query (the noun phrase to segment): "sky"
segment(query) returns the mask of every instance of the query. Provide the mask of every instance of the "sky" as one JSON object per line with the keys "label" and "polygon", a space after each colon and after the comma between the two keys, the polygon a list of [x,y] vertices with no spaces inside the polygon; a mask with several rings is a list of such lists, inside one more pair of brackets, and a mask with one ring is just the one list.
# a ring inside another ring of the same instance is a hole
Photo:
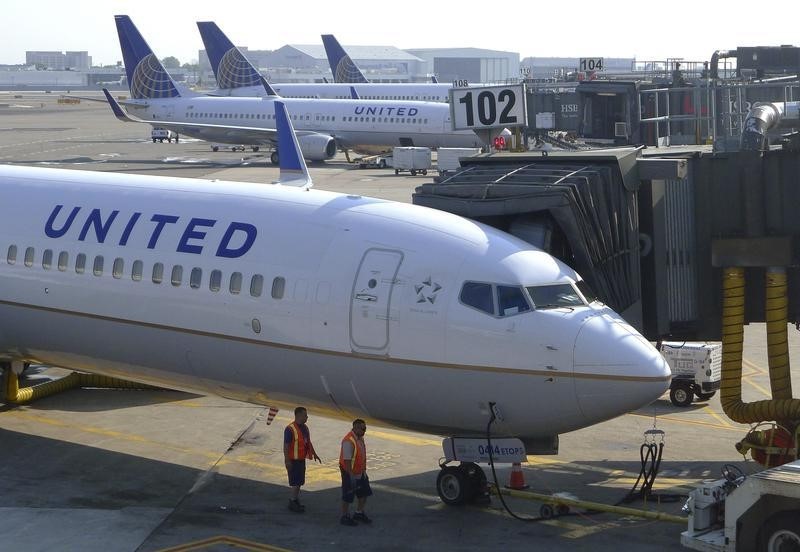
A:
{"label": "sky", "polygon": [[797,27],[798,3],[781,0],[770,2],[759,12],[756,3],[720,3],[704,0],[622,1],[519,1],[385,0],[359,1],[215,0],[82,0],[75,2],[60,0],[4,0],[0,25],[0,64],[25,63],[25,50],[88,50],[95,64],[113,64],[122,59],[113,19],[114,14],[129,14],[158,57],[176,56],[182,64],[196,59],[202,46],[195,21],[214,20],[236,45],[269,51],[288,44],[321,44],[320,34],[335,34],[343,45],[376,45],[417,48],[474,47],[517,52],[523,57],[623,57],[646,61],[680,58],[690,61],[709,60],[713,52],[743,46],[792,44],[800,47],[800,32]]}

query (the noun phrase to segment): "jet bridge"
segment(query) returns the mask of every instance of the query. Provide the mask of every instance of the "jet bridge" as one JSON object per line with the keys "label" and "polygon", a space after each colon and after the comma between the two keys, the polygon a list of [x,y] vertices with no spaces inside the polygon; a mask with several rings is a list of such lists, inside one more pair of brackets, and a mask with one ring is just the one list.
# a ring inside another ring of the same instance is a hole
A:
{"label": "jet bridge", "polygon": [[765,321],[765,267],[786,267],[789,322],[800,322],[800,220],[800,188],[797,184],[800,150],[796,140],[787,140],[782,147],[762,151],[714,152],[710,146],[686,146],[666,148],[619,148],[573,152],[549,152],[485,155],[462,160],[462,169],[447,179],[417,187],[412,203],[453,212],[505,230],[553,254],[577,270],[601,298],[650,339],[721,340],[723,267],[740,266],[746,271],[745,323]]}

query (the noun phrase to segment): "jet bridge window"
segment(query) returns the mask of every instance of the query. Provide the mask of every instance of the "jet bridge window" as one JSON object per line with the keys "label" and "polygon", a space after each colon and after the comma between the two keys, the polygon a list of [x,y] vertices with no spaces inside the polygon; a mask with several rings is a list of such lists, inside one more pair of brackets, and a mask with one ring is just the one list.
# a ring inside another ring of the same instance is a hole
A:
{"label": "jet bridge window", "polygon": [[491,284],[475,282],[464,282],[460,295],[460,301],[466,305],[491,315],[495,314],[493,293]]}
{"label": "jet bridge window", "polygon": [[534,303],[536,309],[569,308],[585,305],[583,301],[573,286],[569,284],[551,284],[553,285],[532,286],[526,287]]}
{"label": "jet bridge window", "polygon": [[511,286],[497,285],[497,296],[500,316],[509,316],[529,311],[530,307],[521,287],[515,286]]}
{"label": "jet bridge window", "polygon": [[8,249],[7,256],[7,260],[8,264],[12,265],[16,263],[17,251],[17,246],[15,245],[10,245]]}

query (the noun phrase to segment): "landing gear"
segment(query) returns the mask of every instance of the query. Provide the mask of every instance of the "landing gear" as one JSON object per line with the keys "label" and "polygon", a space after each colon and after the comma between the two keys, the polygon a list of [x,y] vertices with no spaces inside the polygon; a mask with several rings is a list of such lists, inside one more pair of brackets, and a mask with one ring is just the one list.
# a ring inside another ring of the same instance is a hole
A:
{"label": "landing gear", "polygon": [[273,165],[278,165],[279,163],[279,155],[277,150],[271,153],[270,160]]}
{"label": "landing gear", "polygon": [[441,470],[438,476],[436,485],[439,496],[444,503],[450,505],[460,505],[472,502],[484,504],[488,503],[489,497],[486,477],[481,467],[474,463],[468,462],[463,462],[457,466],[441,466]]}

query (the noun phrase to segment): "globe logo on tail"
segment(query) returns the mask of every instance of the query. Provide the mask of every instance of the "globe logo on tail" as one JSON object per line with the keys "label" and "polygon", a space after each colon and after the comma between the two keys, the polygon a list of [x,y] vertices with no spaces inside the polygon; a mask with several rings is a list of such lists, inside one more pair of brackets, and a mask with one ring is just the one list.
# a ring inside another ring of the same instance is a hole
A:
{"label": "globe logo on tail", "polygon": [[141,60],[137,65],[133,73],[130,85],[131,93],[134,99],[155,98],[167,98],[179,96],[179,94],[168,74],[154,54],[150,53]]}

